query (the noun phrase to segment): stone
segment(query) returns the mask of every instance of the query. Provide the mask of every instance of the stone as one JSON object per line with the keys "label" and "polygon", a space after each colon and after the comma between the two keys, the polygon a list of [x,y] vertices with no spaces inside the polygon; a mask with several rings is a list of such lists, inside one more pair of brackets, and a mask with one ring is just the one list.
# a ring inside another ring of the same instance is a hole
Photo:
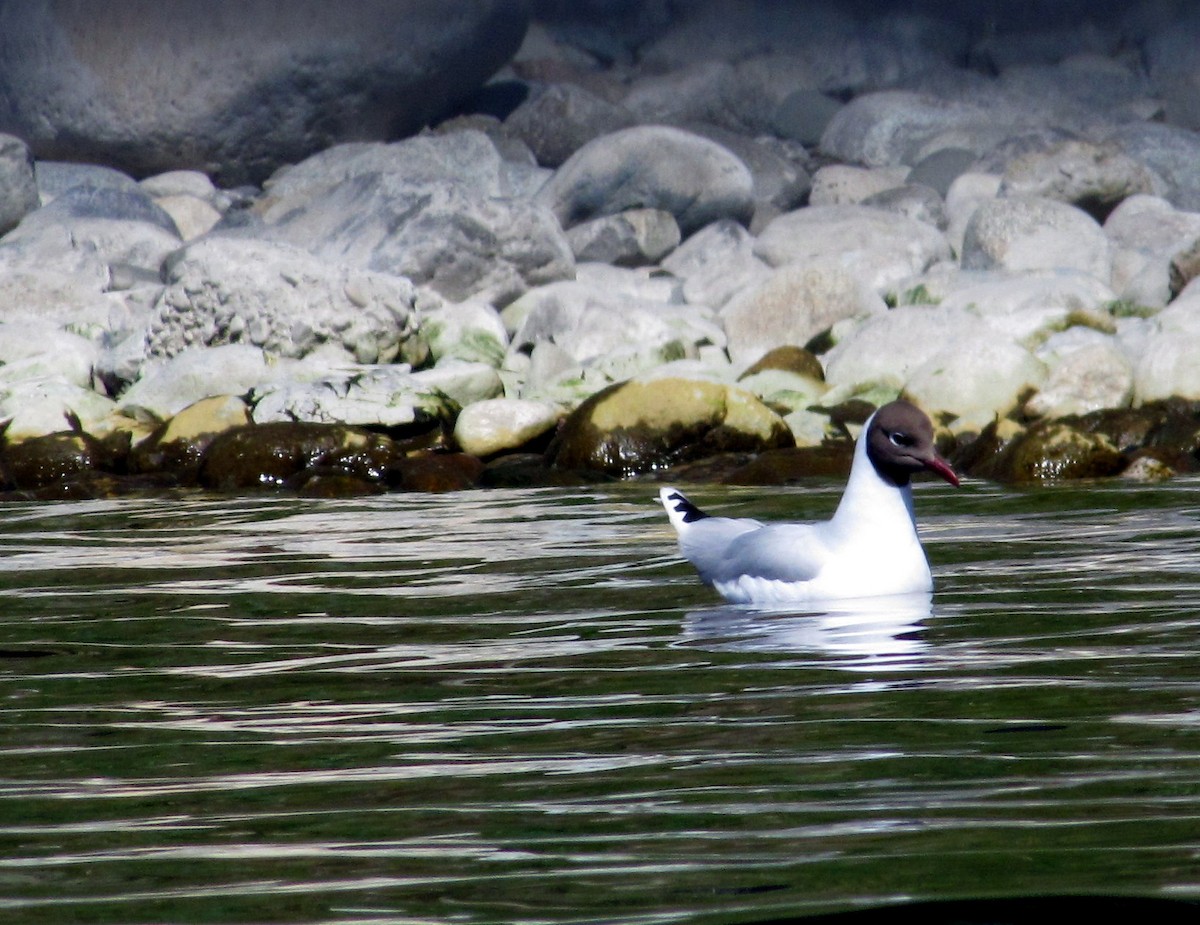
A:
{"label": "stone", "polygon": [[885,291],[896,283],[923,272],[935,263],[951,259],[951,251],[945,236],[935,228],[913,219],[858,205],[812,206],[779,216],[766,227],[758,237],[755,253],[773,267],[799,262],[834,261],[877,292]]}
{"label": "stone", "polygon": [[740,379],[768,370],[779,370],[792,373],[818,381],[824,381],[824,371],[820,361],[812,352],[804,348],[789,344],[774,348],[765,354],[743,372]]}
{"label": "stone", "polygon": [[796,140],[807,146],[816,147],[828,125],[844,104],[819,90],[802,87],[788,94],[777,106],[771,117],[772,128],[782,137]]}
{"label": "stone", "polygon": [[1156,191],[1156,179],[1147,168],[1111,144],[1105,145],[1071,139],[1048,150],[1029,153],[1010,162],[1005,170],[999,193],[1001,197],[1043,197],[1074,205],[1102,222],[1124,200],[1136,194],[1150,194]]}
{"label": "stone", "polygon": [[1002,180],[999,175],[984,173],[964,172],[953,181],[945,199],[945,210],[947,218],[946,235],[955,253],[961,255],[966,228],[977,209],[985,203],[997,198]]}
{"label": "stone", "polygon": [[0,323],[0,388],[25,380],[56,379],[76,387],[89,390],[95,386],[94,371],[99,363],[100,348],[97,343],[47,320],[30,316],[17,316]]}
{"label": "stone", "polygon": [[655,265],[681,242],[681,233],[678,225],[671,213],[656,209],[633,209],[610,216],[605,216],[575,225],[566,232],[576,260],[627,266]]}
{"label": "stone", "polygon": [[1103,138],[1134,160],[1152,171],[1166,183],[1166,189],[1160,194],[1178,209],[1193,212],[1200,211],[1200,136],[1194,131],[1178,126],[1145,121],[1126,123],[1112,130]]}
{"label": "stone", "polygon": [[832,260],[825,259],[788,264],[778,269],[760,286],[731,300],[723,309],[721,315],[727,337],[730,357],[737,363],[753,363],[774,348],[789,344],[805,344],[840,320],[886,312],[885,301],[854,274]]}
{"label": "stone", "polygon": [[658,379],[648,383],[630,382],[616,384],[589,398],[567,418],[547,453],[558,468],[595,470],[621,476],[644,472],[670,461],[677,462],[727,451],[758,451],[792,444],[792,436],[784,421],[751,394],[736,387],[701,381]]}
{"label": "stone", "polygon": [[969,104],[901,90],[890,90],[860,95],[844,106],[833,116],[821,138],[820,149],[831,158],[847,163],[875,167],[915,164],[923,156],[922,147],[932,139],[946,134],[949,130],[994,124],[996,113]]}
{"label": "stone", "polygon": [[407,279],[321,260],[298,248],[270,242],[211,236],[194,242],[174,255],[166,268],[166,286],[157,300],[146,334],[146,354],[152,358],[168,358],[190,348],[249,343],[276,357],[302,358],[328,344],[343,349],[346,358],[362,363],[389,362],[402,354],[406,342],[416,335],[415,289]]}
{"label": "stone", "polygon": [[1195,362],[1200,353],[1200,330],[1173,329],[1167,328],[1152,335],[1143,346],[1134,364],[1134,402],[1140,404],[1176,397],[1193,400],[1200,399],[1200,363]]}
{"label": "stone", "polygon": [[207,174],[194,170],[172,170],[146,177],[138,182],[138,186],[148,195],[155,199],[177,196],[188,196],[211,203],[217,195],[217,189]]}
{"label": "stone", "polygon": [[185,241],[189,241],[206,233],[216,226],[222,217],[221,213],[204,199],[188,194],[176,194],[167,196],[157,196],[153,202],[170,217],[180,237]]}
{"label": "stone", "polygon": [[755,240],[743,226],[730,219],[723,219],[709,225],[692,235],[661,262],[662,268],[683,280],[683,296],[687,302],[719,309],[738,293],[754,289],[771,275],[772,269],[754,254]]}
{"label": "stone", "polygon": [[809,206],[828,206],[857,204],[874,195],[901,185],[907,172],[905,168],[867,168],[846,164],[834,164],[823,166],[813,175]]}
{"label": "stone", "polygon": [[1021,483],[1083,478],[1099,478],[1115,475],[1125,467],[1125,460],[1119,450],[1102,434],[1085,432],[1064,421],[1037,422],[1010,443],[992,463],[977,474],[1000,481]]}
{"label": "stone", "polygon": [[991,335],[973,338],[952,338],[912,373],[904,384],[904,395],[931,413],[941,412],[974,422],[1008,414],[1028,393],[1042,386],[1047,376],[1046,367],[1025,348]]}
{"label": "stone", "polygon": [[[47,205],[64,192],[79,187],[125,191],[138,190],[139,183],[126,173],[104,165],[57,161],[50,159],[38,159],[33,166],[41,205]],[[141,190],[147,196],[153,196],[147,191]]]}
{"label": "stone", "polygon": [[452,358],[475,363],[485,363],[497,368],[503,364],[509,339],[503,320],[493,306],[483,301],[469,301],[460,303],[446,303],[435,308],[422,310],[419,315],[420,336],[428,343],[431,355],[438,362]]}
{"label": "stone", "polygon": [[945,231],[949,225],[942,198],[931,188],[917,184],[905,183],[904,185],[895,187],[870,195],[861,201],[862,205],[901,215]]}
{"label": "stone", "polygon": [[345,425],[290,421],[245,425],[220,432],[209,443],[202,457],[198,473],[199,484],[209,489],[226,492],[250,489],[275,489],[301,486],[315,474],[336,474],[381,481],[402,456],[402,452],[389,437]]}
{"label": "stone", "polygon": [[1182,278],[1173,278],[1171,269],[1176,257],[1200,239],[1200,213],[1179,211],[1164,199],[1154,196],[1136,195],[1126,199],[1109,215],[1104,224],[1104,231],[1113,246],[1113,288],[1120,297],[1139,304],[1162,308],[1181,288]]}
{"label": "stone", "polygon": [[1049,374],[1037,393],[1024,403],[1024,413],[1031,417],[1059,418],[1129,405],[1133,396],[1133,369],[1131,363],[1115,344],[1102,342],[1091,344],[1070,352],[1050,367]]}
{"label": "stone", "polygon": [[28,147],[21,139],[8,135],[0,134],[0,236],[16,226],[21,219],[40,205],[38,190],[34,170],[34,160]]}
{"label": "stone", "polygon": [[244,394],[274,378],[279,373],[269,365],[261,349],[247,344],[231,344],[217,347],[187,349],[167,359],[151,361],[144,365],[139,379],[118,397],[118,404],[122,412],[136,419],[165,420],[201,399],[228,394]]}
{"label": "stone", "polygon": [[600,136],[631,127],[635,117],[625,108],[590,92],[586,88],[570,83],[559,83],[535,91],[504,120],[505,127],[528,145],[541,165],[552,168],[560,166],[582,146]]}
{"label": "stone", "polygon": [[496,398],[475,403],[464,408],[455,423],[454,440],[464,452],[480,457],[487,457],[503,452],[515,451],[556,429],[562,414],[561,410],[555,403],[507,398]]}
{"label": "stone", "polygon": [[1001,268],[1016,271],[1065,268],[1082,270],[1107,283],[1111,276],[1110,246],[1099,224],[1082,210],[1054,200],[1038,197],[992,199],[976,209],[964,231],[961,262],[964,269],[984,269]]}
{"label": "stone", "polygon": [[538,194],[536,201],[550,209],[565,228],[602,215],[609,215],[635,208],[659,208],[674,215],[684,236],[713,221],[726,217],[747,224],[753,213],[753,178],[747,166],[727,149],[700,136],[673,127],[652,125],[634,127],[599,137],[578,150],[556,172]]}
{"label": "stone", "polygon": [[143,440],[132,447],[129,457],[129,470],[134,473],[170,472],[183,483],[195,482],[205,450],[218,434],[251,423],[250,409],[242,398],[230,394],[203,399],[185,408],[168,420],[163,422]]}
{"label": "stone", "polygon": [[[270,379],[249,391],[254,423],[293,422],[429,431],[454,418],[457,406],[431,382],[419,379],[404,366],[371,366],[347,369],[312,381]],[[496,376],[491,367],[482,366],[489,374]]]}
{"label": "stone", "polygon": [[115,410],[114,401],[89,388],[81,386],[60,377],[48,377],[21,379],[0,384],[0,420],[7,420],[6,437],[14,441],[40,437],[61,431],[68,417],[80,422],[82,427],[90,428],[109,417]]}
{"label": "stone", "polygon": [[262,213],[262,223],[242,233],[302,246],[320,258],[400,276],[430,287],[454,303],[474,297],[503,306],[533,286],[572,276],[575,260],[558,220],[547,208],[510,194],[505,165],[492,143],[481,132],[465,131],[442,136],[423,137],[391,145],[354,146],[312,157],[271,185],[271,198]]}
{"label": "stone", "polygon": [[[37,157],[112,164],[139,176],[175,168],[202,169],[227,186],[262,181],[274,168],[342,140],[405,136],[467,99],[518,48],[528,19],[524,6],[499,0],[465,0],[451,8],[426,0],[373,0],[336,8],[315,0],[302,0],[282,7],[272,0],[185,0],[166,5],[145,0],[128,0],[98,18],[87,4],[35,0],[5,7],[0,16],[0,84],[8,104],[1,128],[26,139]],[[163,37],[187,35],[187,42],[167,41]]]}
{"label": "stone", "polygon": [[955,180],[972,169],[977,159],[977,155],[969,149],[953,147],[944,147],[935,150],[922,158],[911,167],[904,181],[909,184],[917,184],[933,189],[943,200],[947,197],[950,189]]}

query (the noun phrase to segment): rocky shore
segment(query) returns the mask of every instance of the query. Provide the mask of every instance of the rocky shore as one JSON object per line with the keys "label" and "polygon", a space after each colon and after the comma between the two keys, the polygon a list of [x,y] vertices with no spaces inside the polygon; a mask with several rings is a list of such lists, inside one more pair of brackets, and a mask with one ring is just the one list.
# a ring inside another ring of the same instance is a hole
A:
{"label": "rocky shore", "polygon": [[777,484],[848,469],[851,438],[874,407],[903,394],[932,414],[942,450],[965,475],[1011,482],[1100,477],[1163,478],[1200,469],[1200,184],[1200,15],[1185,4],[1146,3],[1094,22],[1042,23],[1009,33],[901,7],[766,2],[758,5],[582,4],[627,16],[590,18],[554,3],[508,9],[526,31],[490,79],[423,130],[399,139],[337,142],[278,166],[256,147],[262,177],[220,166],[138,172],[155,154],[85,163],[45,155],[46,142],[7,134],[0,139],[0,497],[76,497],[172,488],[293,490],[313,495],[561,484],[634,477]]}

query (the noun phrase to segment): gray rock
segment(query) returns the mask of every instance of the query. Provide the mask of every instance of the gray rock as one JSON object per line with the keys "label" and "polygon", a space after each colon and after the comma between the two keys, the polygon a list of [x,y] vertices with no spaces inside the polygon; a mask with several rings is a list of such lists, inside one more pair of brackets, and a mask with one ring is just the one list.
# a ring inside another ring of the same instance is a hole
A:
{"label": "gray rock", "polygon": [[356,426],[399,427],[436,420],[451,421],[456,409],[449,403],[446,396],[430,383],[420,381],[405,366],[365,366],[348,368],[314,381],[277,379],[260,384],[251,391],[250,401],[254,423],[292,421],[318,423],[340,423]]}
{"label": "gray rock", "polygon": [[1081,141],[1069,141],[1043,152],[1032,153],[1011,161],[1005,170],[1000,190],[1001,197],[1026,196],[1041,196],[1075,205],[1102,221],[1123,200],[1135,194],[1155,193],[1156,179],[1147,168],[1123,153],[1114,144],[1102,145]]}
{"label": "gray rock", "polygon": [[882,191],[869,196],[861,201],[862,205],[902,215],[944,231],[949,225],[942,197],[931,188],[920,184],[906,183],[905,185]]}
{"label": "gray rock", "polygon": [[935,190],[944,200],[954,181],[961,175],[972,169],[977,159],[977,155],[968,149],[955,147],[939,148],[925,156],[912,167],[907,176],[906,181],[911,184],[920,184]]}
{"label": "gray rock", "polygon": [[777,107],[771,117],[771,125],[781,137],[789,138],[810,146],[816,146],[833,118],[843,107],[843,103],[816,89],[802,88],[790,93]]}
{"label": "gray rock", "polygon": [[835,260],[875,290],[881,292],[912,276],[923,272],[936,262],[950,259],[951,253],[945,236],[933,227],[906,217],[863,206],[846,205],[842,206],[815,206],[790,212],[774,220],[759,235],[756,254],[772,266],[818,260]]}
{"label": "gray rock", "polygon": [[1095,342],[1071,351],[1062,356],[1051,366],[1049,374],[1037,393],[1024,404],[1024,412],[1035,417],[1057,418],[1069,415],[1080,415],[1104,409],[1128,407],[1133,395],[1133,369],[1130,362],[1114,343]]}
{"label": "gray rock", "polygon": [[932,97],[905,91],[885,91],[863,95],[853,100],[833,116],[822,137],[820,147],[825,154],[842,161],[873,167],[913,164],[928,153],[921,151],[931,140],[952,130],[974,129],[987,126],[994,130],[995,114],[975,105]]}
{"label": "gray rock", "polygon": [[88,5],[35,0],[3,6],[0,17],[0,93],[8,102],[2,127],[26,139],[38,157],[105,162],[140,175],[178,167],[200,168],[228,185],[264,179],[275,167],[345,139],[403,135],[414,131],[475,91],[518,47],[527,21],[524,6],[501,0],[466,0],[451,7],[432,0],[374,0],[341,7],[310,0],[281,5],[271,0],[185,0],[169,4],[133,2],[113,6],[101,17]]}
{"label": "gray rock", "polygon": [[1200,129],[1200,103],[1197,98],[1200,87],[1200,54],[1197,44],[1200,33],[1200,17],[1195,10],[1182,5],[1162,28],[1146,38],[1143,46],[1147,73],[1158,94],[1165,101],[1165,115],[1170,123],[1189,129]]}
{"label": "gray rock", "polygon": [[37,160],[34,168],[36,181],[42,205],[47,205],[56,197],[74,187],[107,188],[126,191],[138,189],[138,183],[127,174],[112,168],[100,165],[46,160]]}
{"label": "gray rock", "polygon": [[979,206],[968,223],[964,233],[961,262],[964,269],[991,269],[1028,270],[1065,268],[1082,270],[1107,283],[1111,277],[1110,245],[1098,223],[1083,211],[1055,200],[1036,197],[994,199]]}
{"label": "gray rock", "polygon": [[247,344],[231,344],[204,349],[189,349],[167,359],[151,361],[143,365],[140,378],[117,398],[121,413],[142,420],[163,421],[199,400],[217,395],[241,395],[276,379],[282,370],[269,364],[261,349]]}
{"label": "gray rock", "polygon": [[1178,126],[1147,122],[1125,124],[1104,137],[1130,157],[1146,166],[1166,182],[1166,191],[1161,194],[1180,210],[1200,211],[1200,134]]}
{"label": "gray rock", "polygon": [[656,264],[679,244],[681,237],[679,227],[671,213],[656,209],[633,209],[614,215],[601,217],[575,226],[568,230],[567,236],[577,260],[598,262],[623,266],[642,266]]}
{"label": "gray rock", "polygon": [[795,262],[776,270],[765,282],[753,290],[732,299],[721,312],[729,344],[729,354],[735,363],[753,363],[774,348],[788,345],[803,346],[842,319],[886,312],[886,307],[882,298],[857,277],[834,260]]}
{"label": "gray rock", "polygon": [[747,224],[754,210],[753,178],[747,166],[726,148],[692,133],[665,126],[641,126],[602,136],[585,145],[563,164],[537,196],[537,202],[551,209],[565,228],[593,218],[636,208],[657,208],[673,213],[684,236],[715,220],[728,217]]}
{"label": "gray rock", "polygon": [[535,93],[506,118],[505,127],[528,145],[541,165],[553,168],[561,165],[577,150],[592,139],[634,125],[634,116],[622,106],[612,103],[572,83],[554,84]]}
{"label": "gray rock", "polygon": [[476,297],[502,306],[532,286],[571,276],[574,268],[573,254],[557,220],[548,209],[510,194],[506,164],[484,134],[470,131],[444,136],[426,136],[395,145],[343,146],[299,164],[270,185],[270,201],[262,215],[262,223],[229,233],[258,236],[302,246],[324,259],[403,276],[434,289],[453,302]]}
{"label": "gray rock", "polygon": [[755,287],[770,275],[772,269],[754,254],[755,240],[743,226],[730,219],[715,222],[694,234],[661,262],[662,268],[683,280],[683,296],[688,303],[720,308],[736,294]]}
{"label": "gray rock", "polygon": [[855,205],[872,196],[901,186],[907,171],[902,167],[867,168],[844,164],[828,164],[815,172],[808,205],[814,206]]}
{"label": "gray rock", "polygon": [[653,72],[636,77],[621,104],[642,125],[664,125],[679,126],[696,123],[714,124],[744,130],[744,125],[736,122],[731,126],[728,101],[737,93],[737,75],[733,66],[724,60],[713,59],[698,62],[663,73]]}
{"label": "gray rock", "polygon": [[6,135],[0,135],[0,235],[8,232],[28,213],[37,208],[40,203],[35,179],[33,158],[27,146],[21,139]]}
{"label": "gray rock", "polygon": [[346,356],[360,362],[390,361],[400,353],[406,341],[415,334],[414,286],[403,278],[318,260],[303,250],[280,244],[211,236],[190,245],[175,255],[168,267],[167,285],[157,302],[146,335],[146,350],[149,357],[171,357],[191,347],[239,343],[255,346],[274,356],[300,358],[330,343],[344,350]]}
{"label": "gray rock", "polygon": [[1171,259],[1200,239],[1200,213],[1179,211],[1160,197],[1138,195],[1126,199],[1108,216],[1103,228],[1113,246],[1113,288],[1121,297],[1146,306],[1163,307],[1171,297]]}

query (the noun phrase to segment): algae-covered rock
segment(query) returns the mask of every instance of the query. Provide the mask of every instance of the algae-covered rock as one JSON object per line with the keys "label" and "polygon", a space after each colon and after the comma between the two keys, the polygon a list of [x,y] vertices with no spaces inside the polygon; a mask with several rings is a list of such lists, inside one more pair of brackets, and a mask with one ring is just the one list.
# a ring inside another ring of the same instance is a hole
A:
{"label": "algae-covered rock", "polygon": [[185,482],[194,480],[206,448],[219,433],[251,423],[250,410],[244,400],[236,396],[215,396],[194,403],[160,425],[131,451],[129,461],[130,472],[141,473],[169,471]]}
{"label": "algae-covered rock", "polygon": [[792,445],[794,440],[784,420],[755,397],[740,388],[707,381],[676,379],[659,379],[645,382],[635,380],[610,386],[585,401],[564,423],[549,451],[553,463],[560,468],[597,470],[616,475],[630,475],[709,454],[732,451],[757,451]]}
{"label": "algae-covered rock", "polygon": [[129,449],[130,435],[126,432],[115,432],[106,438],[100,439],[84,431],[77,416],[67,415],[71,429],[11,443],[5,438],[0,456],[0,481],[8,489],[36,489],[59,483],[66,483],[99,471],[112,472],[123,468]]}
{"label": "algae-covered rock", "polygon": [[1062,420],[1036,423],[1015,440],[989,467],[989,477],[1006,482],[1031,482],[1063,479],[1107,477],[1120,473],[1127,461],[1118,448],[1103,434],[1086,432]]}
{"label": "algae-covered rock", "polygon": [[301,485],[317,472],[325,474],[342,473],[377,481],[385,480],[389,470],[402,456],[402,452],[391,438],[344,425],[303,422],[270,422],[236,427],[216,436],[205,451],[199,468],[199,481],[204,487],[224,491],[252,488],[274,488]]}

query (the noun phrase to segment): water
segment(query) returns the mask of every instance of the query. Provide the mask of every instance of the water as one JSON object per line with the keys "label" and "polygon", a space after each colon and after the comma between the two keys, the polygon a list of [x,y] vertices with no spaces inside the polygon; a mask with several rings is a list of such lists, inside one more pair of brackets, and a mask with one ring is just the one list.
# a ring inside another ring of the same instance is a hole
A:
{"label": "water", "polygon": [[[918,487],[917,504],[938,588],[932,602],[894,602],[871,613],[758,614],[720,606],[677,557],[651,486],[320,501],[273,498],[136,500],[4,506],[0,518],[0,922],[251,922],[426,923],[736,922],[871,909],[903,902],[1065,895],[1196,901],[1200,892],[1200,480],[1152,485],[1098,484],[1018,492],[984,484]],[[837,497],[833,485],[773,491],[698,490],[697,499],[728,513],[797,518],[827,516]]]}

